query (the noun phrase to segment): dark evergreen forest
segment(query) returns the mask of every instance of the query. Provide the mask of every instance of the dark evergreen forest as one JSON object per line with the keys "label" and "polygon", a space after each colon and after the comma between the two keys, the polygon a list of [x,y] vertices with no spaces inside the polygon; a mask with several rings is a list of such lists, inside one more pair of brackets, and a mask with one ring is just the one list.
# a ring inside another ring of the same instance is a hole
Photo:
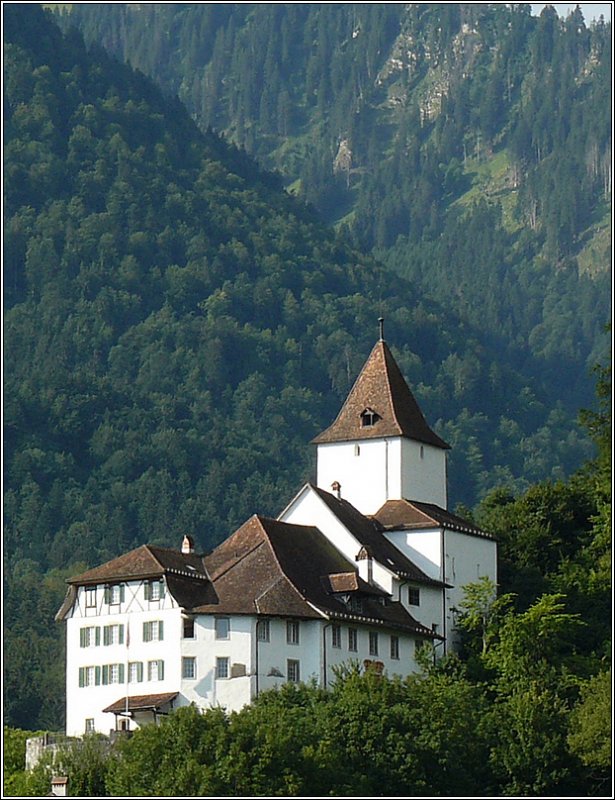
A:
{"label": "dark evergreen forest", "polygon": [[[146,541],[173,545],[189,532],[202,550],[214,546],[253,512],[276,514],[311,472],[310,439],[331,421],[377,336],[377,317],[386,317],[386,337],[434,429],[453,445],[450,470],[453,501],[473,507],[481,498],[485,524],[503,537],[504,590],[523,593],[522,613],[545,592],[566,592],[574,598],[570,613],[594,614],[586,638],[565,645],[579,664],[576,689],[565,696],[570,706],[578,699],[579,685],[599,670],[604,655],[606,498],[604,463],[569,481],[564,479],[595,454],[596,425],[604,440],[605,421],[576,425],[577,406],[592,404],[593,384],[586,363],[601,352],[600,332],[608,306],[600,273],[580,273],[575,253],[549,262],[547,229],[535,240],[501,227],[497,207],[461,203],[454,249],[445,234],[454,217],[441,218],[442,236],[415,240],[416,264],[431,264],[430,248],[441,249],[442,264],[474,257],[467,241],[502,255],[501,272],[513,286],[537,287],[533,306],[551,303],[552,321],[533,322],[541,347],[551,336],[559,349],[569,340],[579,352],[539,352],[525,334],[490,333],[489,311],[479,295],[465,314],[461,280],[448,276],[460,290],[431,292],[410,268],[401,277],[358,246],[386,246],[363,225],[337,232],[322,222],[323,207],[305,190],[298,198],[283,190],[283,178],[259,168],[244,150],[199,127],[178,100],[163,95],[145,75],[113,60],[99,44],[86,47],[75,29],[62,33],[47,14],[32,4],[4,6],[5,75],[4,388],[5,453],[4,512],[5,722],[28,729],[62,728],[64,667],[62,632],[52,621],[63,595],[65,577]],[[216,23],[191,26],[225,56],[236,50],[216,42],[238,13],[257,13],[248,6],[220,7]],[[339,191],[358,195],[358,184],[374,173],[347,172]],[[420,129],[419,164],[437,131],[436,120]],[[391,7],[373,35],[394,37],[396,6]],[[527,254],[526,272],[507,262],[510,252]],[[319,27],[325,40],[336,32],[325,16]],[[531,303],[518,288],[519,314]],[[469,180],[461,156],[457,180]],[[540,294],[551,281],[563,291]],[[562,318],[566,337],[551,326]],[[592,96],[591,71],[584,96]]]}
{"label": "dark evergreen forest", "polygon": [[[63,26],[78,25],[88,42],[97,42],[155,79],[169,96],[179,96],[203,130],[212,127],[283,176],[286,186],[311,202],[327,222],[338,224],[362,250],[373,249],[392,270],[410,279],[413,286],[480,330],[484,338],[497,344],[503,361],[558,387],[562,401],[571,414],[591,399],[587,370],[604,355],[606,339],[601,332],[609,313],[611,158],[611,26],[602,20],[587,26],[579,8],[561,20],[552,6],[533,18],[529,4],[394,4],[119,4],[77,4],[61,17]],[[458,381],[473,367],[467,363],[450,366]]]}

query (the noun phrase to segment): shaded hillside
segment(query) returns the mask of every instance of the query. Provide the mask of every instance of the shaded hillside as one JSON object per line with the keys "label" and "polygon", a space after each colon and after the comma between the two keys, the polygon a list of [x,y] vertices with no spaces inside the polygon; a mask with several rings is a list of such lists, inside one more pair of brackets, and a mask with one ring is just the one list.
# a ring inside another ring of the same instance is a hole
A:
{"label": "shaded hillside", "polygon": [[605,354],[606,338],[601,331],[609,315],[611,160],[610,125],[611,27],[600,22],[587,26],[579,10],[560,21],[552,7],[532,18],[529,4],[203,4],[77,4],[63,24],[77,24],[86,36],[153,77],[169,94],[178,94],[203,129],[212,126],[283,174],[288,185],[315,205],[327,221],[340,223],[362,248],[373,248],[391,268],[494,340],[508,364],[514,359],[525,374],[533,367],[529,355],[541,360],[534,377],[546,378],[571,411],[592,399],[586,371]]}
{"label": "shaded hillside", "polygon": [[253,512],[276,513],[311,472],[308,441],[331,421],[376,337],[376,318],[386,316],[387,337],[429,420],[454,447],[450,471],[452,500],[470,503],[500,482],[515,487],[572,470],[589,451],[589,443],[544,388],[508,366],[468,325],[339,239],[240,152],[198,129],[179,102],[167,102],[149,80],[96,49],[88,53],[77,34],[64,35],[36,5],[4,6],[5,64],[5,470],[6,648],[6,710],[9,722],[31,728],[58,725],[63,704],[61,643],[50,626],[66,570],[75,563],[95,564],[143,542],[174,544],[189,532],[203,550],[213,546]]}

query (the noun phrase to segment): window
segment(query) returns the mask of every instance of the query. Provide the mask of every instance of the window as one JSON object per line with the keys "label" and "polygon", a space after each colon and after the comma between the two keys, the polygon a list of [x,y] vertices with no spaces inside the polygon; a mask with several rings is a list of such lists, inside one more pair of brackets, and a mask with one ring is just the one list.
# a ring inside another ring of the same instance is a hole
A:
{"label": "window", "polygon": [[164,661],[159,659],[160,660],[148,661],[148,681],[160,681],[164,679]]}
{"label": "window", "polygon": [[373,656],[378,656],[378,632],[369,632],[369,654]]}
{"label": "window", "polygon": [[364,598],[352,595],[350,599],[350,608],[352,612],[357,613],[363,613],[364,608],[363,599]]}
{"label": "window", "polygon": [[215,639],[228,639],[230,636],[230,619],[227,617],[215,617]]}
{"label": "window", "polygon": [[143,682],[143,662],[130,662],[128,666],[128,682],[130,683]]}
{"label": "window", "polygon": [[422,444],[420,447],[420,458],[421,460],[424,459],[424,447]]}
{"label": "window", "polygon": [[94,718],[86,718],[85,721],[85,733],[93,733],[95,730],[95,723]]}
{"label": "window", "polygon": [[164,596],[164,583],[162,579],[158,579],[156,580],[146,581],[144,585],[144,592],[145,600],[152,601],[156,601],[162,599]]}
{"label": "window", "polygon": [[86,608],[96,608],[96,586],[92,587],[86,587],[85,594],[85,604]]}
{"label": "window", "polygon": [[398,636],[391,635],[390,644],[390,655],[391,659],[399,660],[399,640]]}
{"label": "window", "polygon": [[182,678],[187,679],[196,679],[196,657],[182,657]]}
{"label": "window", "polygon": [[191,639],[195,638],[195,626],[193,618],[183,618],[183,638],[187,639]]}
{"label": "window", "polygon": [[105,603],[109,605],[118,605],[124,601],[125,592],[125,588],[124,584],[105,585],[104,596]]}
{"label": "window", "polygon": [[361,456],[360,455],[360,445],[356,444],[355,443],[354,449],[354,453],[355,457]]}
{"label": "window", "polygon": [[341,648],[341,626],[336,624],[332,625],[332,646],[336,648]]}
{"label": "window", "polygon": [[95,646],[100,644],[100,626],[88,626],[80,629],[80,648]]}
{"label": "window", "polygon": [[114,624],[112,625],[103,626],[103,645],[124,644],[124,624]]}
{"label": "window", "polygon": [[300,681],[300,663],[298,660],[288,659],[287,662],[287,678],[288,682],[297,683]]}
{"label": "window", "polygon": [[357,629],[353,628],[348,628],[348,651],[356,652],[358,648],[357,645]]}
{"label": "window", "polygon": [[289,644],[298,645],[300,640],[299,625],[299,621],[292,621],[288,620],[287,623],[287,643]]}
{"label": "window", "polygon": [[106,685],[118,683],[124,683],[125,679],[125,664],[115,664],[102,665],[102,684]]}
{"label": "window", "polygon": [[380,418],[380,416],[370,408],[366,408],[360,415],[361,421],[361,427],[373,427]]}
{"label": "window", "polygon": [[216,660],[216,678],[221,679],[225,679],[229,677],[229,657],[217,657]]}
{"label": "window", "polygon": [[420,589],[413,587],[408,587],[408,601],[409,605],[420,606]]}
{"label": "window", "polygon": [[79,667],[79,687],[84,687],[96,685],[100,685],[101,679],[101,668],[97,666]]}
{"label": "window", "polygon": [[160,620],[154,620],[154,621],[143,622],[143,642],[160,641],[164,640],[164,623]]}
{"label": "window", "polygon": [[258,641],[269,642],[270,640],[270,620],[259,620],[257,624],[257,635]]}
{"label": "window", "polygon": [[432,631],[434,633],[438,633],[438,629],[439,627],[437,623],[432,623],[432,627],[431,625]]}

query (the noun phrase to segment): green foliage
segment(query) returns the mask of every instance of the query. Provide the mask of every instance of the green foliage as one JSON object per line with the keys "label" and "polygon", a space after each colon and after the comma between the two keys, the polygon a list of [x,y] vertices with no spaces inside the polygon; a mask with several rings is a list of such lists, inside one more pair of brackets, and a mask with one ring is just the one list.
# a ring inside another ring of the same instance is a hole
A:
{"label": "green foliage", "polygon": [[496,584],[484,575],[476,582],[464,585],[464,597],[457,609],[456,628],[467,633],[479,643],[479,647],[474,647],[466,642],[466,646],[484,656],[490,647],[492,639],[499,627],[500,621],[502,616],[513,601],[513,595],[502,595],[498,597]]}
{"label": "green foliage", "polygon": [[228,720],[221,710],[215,709],[202,714],[192,706],[178,710],[163,721],[159,727],[147,726],[140,729],[128,740],[121,743],[109,764],[107,780],[107,791],[110,795],[131,796],[213,796],[223,793],[224,785],[220,779],[216,766],[219,758],[228,746]]}
{"label": "green foliage", "polygon": [[[410,342],[395,353],[435,428],[454,444],[451,495],[470,503],[504,478],[513,486],[573,467],[585,447],[562,412],[549,410],[548,395],[514,369],[502,369],[499,349],[481,341],[481,335],[323,227],[303,205],[279,190],[279,179],[260,171],[246,156],[211,133],[200,134],[185,109],[164,97],[141,75],[116,63],[96,47],[89,53],[75,31],[63,37],[37,5],[6,6],[5,285],[5,601],[7,610],[5,708],[10,724],[59,729],[63,718],[63,635],[52,619],[61,602],[63,577],[148,541],[168,545],[190,532],[203,550],[214,546],[255,510],[273,515],[313,470],[306,443],[334,417],[375,337],[374,320],[382,313],[391,342]],[[396,10],[358,10],[375,24],[361,80],[376,69],[379,49],[394,36]],[[245,12],[238,6],[208,17],[198,31],[209,31],[212,51],[226,51],[226,21]],[[286,14],[313,15],[310,8],[270,11],[293,36]],[[449,188],[460,182],[459,170],[446,180]],[[325,64],[334,36],[318,57]],[[161,18],[168,21],[175,11],[160,7]],[[184,13],[201,14],[196,5]]]}
{"label": "green foliage", "polygon": [[596,779],[602,782],[607,781],[611,771],[612,741],[611,735],[612,721],[612,681],[611,670],[605,670],[594,676],[582,685],[580,700],[570,715],[568,741],[570,748],[586,766],[591,768]]}
{"label": "green foliage", "polygon": [[[568,414],[587,401],[586,368],[602,354],[607,341],[599,330],[608,316],[608,247],[595,258],[590,274],[578,274],[590,248],[586,245],[609,203],[611,27],[602,21],[587,26],[578,10],[562,21],[552,12],[533,18],[529,5],[403,4],[254,4],[248,14],[241,4],[228,5],[223,13],[208,4],[170,8],[77,4],[59,19],[65,27],[76,24],[89,42],[97,42],[152,76],[169,94],[177,92],[204,130],[211,126],[285,176],[331,222],[341,221],[354,240],[377,251],[397,274],[402,274],[484,332],[485,341],[496,341],[502,362],[512,362],[511,347],[529,349],[539,362],[523,368],[548,385],[550,404],[564,396]],[[336,159],[342,141],[351,156],[342,170]]]}

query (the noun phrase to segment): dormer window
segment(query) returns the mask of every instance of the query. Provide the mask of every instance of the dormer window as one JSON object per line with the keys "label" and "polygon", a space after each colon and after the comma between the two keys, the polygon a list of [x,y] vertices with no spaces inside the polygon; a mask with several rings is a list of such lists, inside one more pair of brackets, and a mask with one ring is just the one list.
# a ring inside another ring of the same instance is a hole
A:
{"label": "dormer window", "polygon": [[382,418],[372,409],[368,407],[360,414],[361,427],[373,427],[376,423],[376,422]]}
{"label": "dormer window", "polygon": [[363,613],[364,608],[363,603],[363,598],[355,595],[350,597],[350,608],[352,612],[357,613]]}

